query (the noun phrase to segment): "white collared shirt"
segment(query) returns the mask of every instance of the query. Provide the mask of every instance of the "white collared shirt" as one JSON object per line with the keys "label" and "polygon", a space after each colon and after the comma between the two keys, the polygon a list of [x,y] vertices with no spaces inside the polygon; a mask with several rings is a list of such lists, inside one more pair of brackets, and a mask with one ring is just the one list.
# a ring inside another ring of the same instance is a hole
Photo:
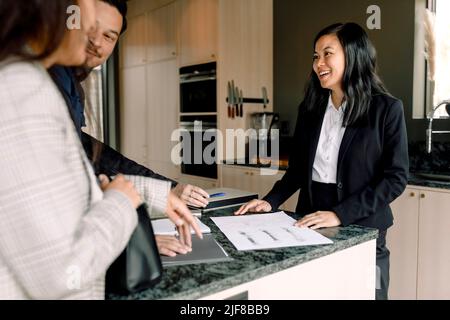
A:
{"label": "white collared shirt", "polygon": [[346,103],[345,101],[338,110],[334,106],[330,95],[322,126],[319,140],[313,165],[312,180],[321,183],[336,183],[337,168],[338,158],[340,147],[346,128],[342,126],[343,122],[344,114]]}

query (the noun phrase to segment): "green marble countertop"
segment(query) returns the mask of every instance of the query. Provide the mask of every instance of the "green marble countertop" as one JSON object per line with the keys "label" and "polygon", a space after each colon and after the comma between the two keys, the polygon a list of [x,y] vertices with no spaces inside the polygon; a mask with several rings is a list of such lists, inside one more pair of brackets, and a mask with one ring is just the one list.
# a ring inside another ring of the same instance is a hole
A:
{"label": "green marble countertop", "polygon": [[408,185],[411,186],[419,186],[432,188],[445,189],[450,189],[450,182],[431,180],[433,179],[426,179],[418,177],[413,174],[411,174],[408,181]]}
{"label": "green marble countertop", "polygon": [[209,217],[231,215],[236,208],[227,209],[217,210],[203,214],[201,220],[210,227],[215,238],[233,259],[232,261],[209,264],[205,264],[171,267],[164,270],[163,278],[159,284],[152,289],[127,296],[110,296],[106,298],[116,300],[143,299],[147,300],[160,299],[175,299],[192,300],[211,295],[242,284],[336,252],[377,238],[378,230],[356,226],[340,227],[324,229],[319,231],[325,236],[333,240],[334,244],[315,246],[282,248],[280,249],[238,252]]}

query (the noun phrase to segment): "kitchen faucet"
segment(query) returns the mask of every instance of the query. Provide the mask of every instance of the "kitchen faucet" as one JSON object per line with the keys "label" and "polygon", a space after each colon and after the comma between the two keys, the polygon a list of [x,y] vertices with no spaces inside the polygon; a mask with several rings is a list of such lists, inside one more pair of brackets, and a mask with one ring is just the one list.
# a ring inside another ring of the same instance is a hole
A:
{"label": "kitchen faucet", "polygon": [[450,116],[450,100],[444,100],[435,107],[430,112],[427,116],[428,120],[428,128],[426,131],[426,145],[427,153],[431,153],[432,145],[432,135],[435,134],[450,134],[450,131],[433,131],[432,126],[433,121],[435,113],[442,105],[446,105],[446,110],[448,115]]}

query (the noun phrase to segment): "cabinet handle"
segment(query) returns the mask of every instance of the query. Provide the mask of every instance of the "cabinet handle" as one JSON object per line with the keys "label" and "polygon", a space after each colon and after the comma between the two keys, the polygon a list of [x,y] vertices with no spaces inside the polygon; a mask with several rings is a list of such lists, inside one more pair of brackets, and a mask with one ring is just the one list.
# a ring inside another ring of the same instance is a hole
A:
{"label": "cabinet handle", "polygon": [[415,197],[416,196],[415,192],[411,192],[410,195],[410,197]]}
{"label": "cabinet handle", "polygon": [[420,196],[423,200],[425,198],[425,194],[422,193]]}
{"label": "cabinet handle", "polygon": [[172,55],[175,56],[176,54],[176,52],[172,52]]}
{"label": "cabinet handle", "polygon": [[252,172],[249,174],[252,176],[254,176],[254,173]]}

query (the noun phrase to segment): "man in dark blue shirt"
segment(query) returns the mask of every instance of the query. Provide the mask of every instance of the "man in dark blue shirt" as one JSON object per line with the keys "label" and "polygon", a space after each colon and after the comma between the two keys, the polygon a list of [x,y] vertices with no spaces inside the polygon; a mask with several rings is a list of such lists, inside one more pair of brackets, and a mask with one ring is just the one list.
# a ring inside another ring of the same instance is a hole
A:
{"label": "man in dark blue shirt", "polygon": [[57,66],[52,67],[50,72],[53,79],[55,83],[57,83],[61,91],[64,92],[64,97],[67,101],[68,106],[70,106],[69,110],[73,121],[80,137],[81,137],[81,128],[86,126],[84,115],[84,100],[78,87],[79,83],[75,77],[74,71],[71,67]]}

